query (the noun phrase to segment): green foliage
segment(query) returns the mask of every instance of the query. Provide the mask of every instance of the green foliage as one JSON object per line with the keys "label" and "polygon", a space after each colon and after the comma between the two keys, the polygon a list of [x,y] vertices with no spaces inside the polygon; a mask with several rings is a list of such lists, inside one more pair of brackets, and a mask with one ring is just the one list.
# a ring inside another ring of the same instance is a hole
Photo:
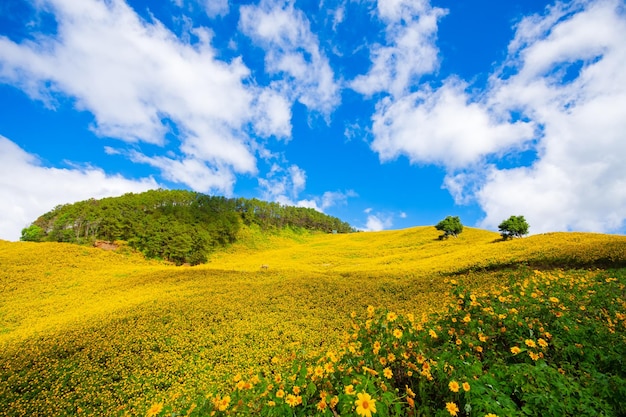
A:
{"label": "green foliage", "polygon": [[120,197],[89,200],[60,206],[41,216],[22,233],[22,240],[64,242],[90,244],[96,240],[115,241],[127,241],[130,246],[144,253],[146,257],[164,259],[180,265],[186,263],[194,265],[206,262],[210,252],[235,242],[241,226],[255,224],[261,226],[264,230],[290,227],[329,232],[333,230],[345,233],[354,231],[349,224],[311,209],[284,206],[259,200],[233,199],[180,190],[152,190],[138,194],[129,193]]}
{"label": "green foliage", "polygon": [[451,236],[457,237],[463,230],[463,226],[458,216],[448,216],[439,222],[434,228],[445,233],[438,238],[442,239],[447,238]]}
{"label": "green foliage", "polygon": [[23,241],[27,241],[38,242],[42,240],[45,236],[45,231],[40,227],[32,223],[29,227],[22,229],[20,240]]}
{"label": "green foliage", "polygon": [[510,271],[508,283],[501,291],[480,296],[458,287],[453,279],[452,302],[446,312],[427,321],[368,307],[368,316],[350,323],[343,351],[331,352],[308,361],[294,360],[291,374],[281,375],[274,372],[243,378],[239,375],[233,379],[233,389],[227,394],[213,394],[198,401],[191,415],[329,416],[336,415],[348,416],[369,415],[358,408],[358,395],[367,395],[370,407],[374,403],[376,416],[617,416],[626,416],[626,306],[622,301],[626,296],[626,269],[606,272],[576,271],[549,273],[526,270]]}
{"label": "green foliage", "polygon": [[529,225],[523,216],[512,216],[508,219],[503,221],[498,227],[502,237],[505,240],[515,237],[521,237],[529,233]]}

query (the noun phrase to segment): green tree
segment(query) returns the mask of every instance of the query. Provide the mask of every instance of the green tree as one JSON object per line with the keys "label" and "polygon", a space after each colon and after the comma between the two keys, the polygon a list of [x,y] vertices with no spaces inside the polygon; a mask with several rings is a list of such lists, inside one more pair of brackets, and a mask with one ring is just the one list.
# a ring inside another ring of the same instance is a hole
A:
{"label": "green tree", "polygon": [[38,242],[42,240],[45,236],[45,231],[40,227],[33,224],[27,228],[22,229],[21,234],[20,241],[27,241]]}
{"label": "green tree", "polygon": [[440,240],[447,238],[451,236],[457,237],[463,230],[463,226],[458,216],[448,216],[439,222],[434,228],[445,233],[439,237]]}
{"label": "green tree", "polygon": [[500,232],[503,239],[504,240],[515,237],[521,237],[529,233],[529,225],[523,216],[512,216],[508,219],[503,221],[498,227]]}

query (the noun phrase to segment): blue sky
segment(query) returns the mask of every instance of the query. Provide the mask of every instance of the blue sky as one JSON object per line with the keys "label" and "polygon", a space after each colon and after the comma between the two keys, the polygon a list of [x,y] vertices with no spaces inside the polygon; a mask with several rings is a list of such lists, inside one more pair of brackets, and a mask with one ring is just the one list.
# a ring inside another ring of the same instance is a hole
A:
{"label": "blue sky", "polygon": [[459,215],[465,225],[497,230],[498,223],[512,215],[525,214],[533,233],[574,230],[622,234],[626,232],[626,16],[623,0],[553,2],[524,0],[497,1],[417,0],[236,1],[220,0],[105,1],[89,0],[8,0],[0,3],[0,211],[0,239],[18,240],[22,228],[58,204],[159,188],[185,188],[209,194],[262,199],[315,208],[365,230],[395,229],[434,224],[448,215]]}

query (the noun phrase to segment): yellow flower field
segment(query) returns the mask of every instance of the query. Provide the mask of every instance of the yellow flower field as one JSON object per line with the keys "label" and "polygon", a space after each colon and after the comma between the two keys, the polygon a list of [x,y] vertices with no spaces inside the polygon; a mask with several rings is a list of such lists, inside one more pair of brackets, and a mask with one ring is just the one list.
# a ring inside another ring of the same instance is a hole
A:
{"label": "yellow flower field", "polygon": [[[438,241],[438,233],[432,226],[395,231],[341,235],[292,233],[269,236],[244,228],[241,243],[211,257],[208,264],[195,267],[178,267],[155,261],[147,261],[133,252],[111,252],[68,244],[0,242],[0,415],[136,415],[157,414],[164,403],[176,410],[189,410],[198,396],[221,387],[233,387],[233,377],[244,374],[246,381],[258,371],[280,372],[294,356],[305,357],[339,348],[351,322],[350,313],[374,306],[421,318],[449,304],[451,282],[458,281],[479,293],[498,289],[501,267],[523,263],[542,266],[566,265],[577,266],[626,263],[626,237],[575,233],[547,234],[500,243],[497,233],[468,228],[456,239]],[[295,404],[299,393],[284,393]]]}

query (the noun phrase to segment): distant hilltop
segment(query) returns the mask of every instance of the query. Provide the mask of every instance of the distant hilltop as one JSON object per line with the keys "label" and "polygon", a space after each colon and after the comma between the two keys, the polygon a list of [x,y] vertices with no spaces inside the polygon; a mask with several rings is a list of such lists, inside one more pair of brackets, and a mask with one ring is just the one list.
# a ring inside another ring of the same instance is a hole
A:
{"label": "distant hilltop", "polygon": [[256,199],[234,198],[207,195],[185,190],[167,190],[159,189],[136,194],[129,193],[119,197],[87,200],[70,204],[60,205],[36,219],[30,226],[22,230],[21,240],[39,242],[50,241],[93,245],[97,241],[111,242],[124,241],[131,247],[142,252],[146,257],[163,259],[179,264],[188,263],[193,265],[207,262],[208,256],[212,251],[235,242],[240,228],[254,226],[266,231],[289,228],[330,233],[350,233],[356,231],[353,227],[337,218],[322,213],[310,208],[288,206]]}

